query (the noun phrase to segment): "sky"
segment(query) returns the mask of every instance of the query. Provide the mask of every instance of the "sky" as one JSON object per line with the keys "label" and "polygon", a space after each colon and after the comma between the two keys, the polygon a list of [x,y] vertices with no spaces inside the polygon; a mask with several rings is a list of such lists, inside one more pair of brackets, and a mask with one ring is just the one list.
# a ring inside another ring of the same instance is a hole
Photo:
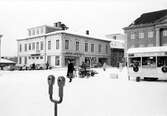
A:
{"label": "sky", "polygon": [[130,24],[143,13],[155,11],[165,9],[167,9],[167,0],[153,0],[155,1],[149,0],[4,0],[0,0],[0,32],[3,36],[1,39],[2,46],[1,47],[1,56],[17,56],[17,39],[22,39],[26,38],[28,33],[27,30],[29,28],[42,25],[48,25],[53,26],[53,23],[60,21],[67,25],[71,31],[82,33],[85,33],[85,30],[90,30],[90,35],[100,36],[98,37],[104,36],[107,34],[124,33],[122,28],[126,27]]}

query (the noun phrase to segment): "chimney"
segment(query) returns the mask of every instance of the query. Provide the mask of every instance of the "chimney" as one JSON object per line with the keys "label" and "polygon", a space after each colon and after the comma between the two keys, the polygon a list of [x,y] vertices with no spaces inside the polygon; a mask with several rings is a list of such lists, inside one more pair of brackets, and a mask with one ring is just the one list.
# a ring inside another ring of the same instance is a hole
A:
{"label": "chimney", "polygon": [[53,26],[57,27],[61,27],[61,22],[57,22],[53,24],[55,25]]}
{"label": "chimney", "polygon": [[86,30],[86,35],[89,35],[89,30]]}

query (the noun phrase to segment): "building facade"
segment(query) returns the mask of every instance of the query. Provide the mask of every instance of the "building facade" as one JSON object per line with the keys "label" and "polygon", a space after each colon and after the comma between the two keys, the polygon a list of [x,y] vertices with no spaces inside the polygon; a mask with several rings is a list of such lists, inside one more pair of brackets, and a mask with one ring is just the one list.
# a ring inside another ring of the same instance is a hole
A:
{"label": "building facade", "polygon": [[[50,32],[47,31],[46,26],[43,26],[43,33],[37,35],[36,36],[34,31],[29,30],[29,34],[31,32],[35,35],[30,34],[31,35],[26,38],[17,40],[18,42],[18,64],[23,65],[28,65],[28,66],[34,63],[37,64],[43,64],[47,63],[51,66],[56,67],[62,67],[67,65],[67,61],[70,59],[71,61],[72,59],[76,66],[81,65],[82,62],[85,62],[92,66],[97,63],[102,63],[106,62],[108,65],[110,62],[110,41],[106,40],[99,39],[97,38],[91,37],[88,35],[81,35],[72,33],[66,30],[55,30],[54,31],[55,27],[53,27],[53,32],[50,28]],[[31,28],[35,30],[37,29],[35,28]]]}
{"label": "building facade", "polygon": [[124,56],[125,42],[125,36],[122,34],[110,34],[105,36],[110,39],[110,43],[111,57],[111,66],[115,67],[119,67],[119,64],[124,62]]}
{"label": "building facade", "polygon": [[143,47],[161,46],[166,46],[167,44],[167,10],[161,10],[159,11],[151,12],[142,14],[139,18],[138,18],[131,24],[127,27],[124,28],[124,30],[126,37],[126,43],[127,43],[125,47],[126,47],[125,52],[130,48]]}

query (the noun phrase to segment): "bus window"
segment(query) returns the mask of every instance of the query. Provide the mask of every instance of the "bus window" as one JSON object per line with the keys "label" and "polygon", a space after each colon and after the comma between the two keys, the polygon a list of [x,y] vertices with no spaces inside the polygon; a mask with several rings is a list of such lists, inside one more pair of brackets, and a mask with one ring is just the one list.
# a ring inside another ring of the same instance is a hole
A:
{"label": "bus window", "polygon": [[139,57],[132,57],[134,58],[129,58],[129,67],[133,67],[135,65],[136,66],[140,66],[141,58]]}
{"label": "bus window", "polygon": [[145,67],[156,67],[156,57],[142,57],[142,66]]}
{"label": "bus window", "polygon": [[167,65],[167,56],[161,56],[157,57],[157,67],[160,67],[165,65],[166,67]]}

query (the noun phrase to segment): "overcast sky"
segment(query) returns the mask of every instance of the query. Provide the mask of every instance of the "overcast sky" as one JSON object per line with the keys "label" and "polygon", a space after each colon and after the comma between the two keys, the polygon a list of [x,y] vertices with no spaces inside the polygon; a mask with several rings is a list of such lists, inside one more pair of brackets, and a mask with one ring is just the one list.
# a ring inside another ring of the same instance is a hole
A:
{"label": "overcast sky", "polygon": [[2,41],[2,56],[17,56],[17,39],[21,39],[27,37],[27,28],[46,24],[52,26],[54,22],[60,21],[66,24],[72,32],[73,31],[83,33],[85,33],[85,30],[90,30],[90,34],[98,36],[103,36],[106,34],[123,33],[122,28],[127,26],[131,23],[143,13],[150,12],[158,10],[167,9],[167,0],[60,0],[21,0],[5,0],[0,2],[0,33],[3,34]]}

